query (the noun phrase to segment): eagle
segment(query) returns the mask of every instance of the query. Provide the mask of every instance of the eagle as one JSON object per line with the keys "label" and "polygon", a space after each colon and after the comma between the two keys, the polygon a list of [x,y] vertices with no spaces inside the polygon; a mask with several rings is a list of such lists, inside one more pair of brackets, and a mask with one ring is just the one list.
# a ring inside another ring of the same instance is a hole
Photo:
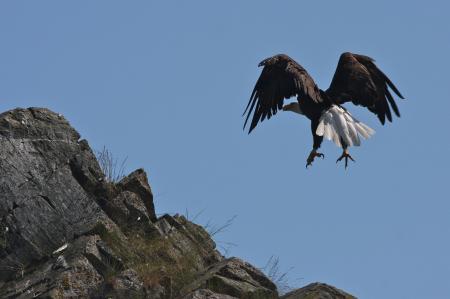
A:
{"label": "eagle", "polygon": [[[288,55],[280,54],[267,58],[260,62],[258,66],[263,68],[253,90],[243,115],[245,116],[244,131],[251,116],[251,120],[248,132],[250,134],[260,122],[270,118],[280,110],[294,112],[306,116],[311,122],[311,130],[313,138],[313,147],[306,161],[306,168],[311,165],[316,157],[324,158],[324,154],[318,152],[324,137],[343,149],[342,155],[337,159],[336,163],[345,158],[345,169],[347,168],[349,159],[355,161],[347,149],[351,146],[360,146],[362,138],[367,139],[375,133],[373,129],[353,117],[347,109],[341,106],[345,103],[350,102],[356,105],[365,107],[371,112],[375,114],[384,126],[386,119],[392,123],[392,111],[400,118],[400,113],[391,91],[400,98],[405,99],[392,82],[376,65],[374,59],[364,55],[345,52],[340,56],[334,76],[328,89],[324,91],[318,87],[306,70]],[[297,101],[284,105],[284,100],[297,96]]]}

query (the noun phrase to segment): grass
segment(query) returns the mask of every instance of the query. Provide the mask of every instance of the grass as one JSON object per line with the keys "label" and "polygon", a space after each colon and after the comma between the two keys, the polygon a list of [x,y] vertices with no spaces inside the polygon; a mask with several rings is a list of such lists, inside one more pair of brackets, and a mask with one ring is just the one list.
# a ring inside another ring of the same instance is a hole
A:
{"label": "grass", "polygon": [[218,234],[223,232],[232,225],[234,221],[237,217],[237,215],[234,215],[221,225],[213,225],[210,220],[207,223],[204,227],[205,229],[209,234],[212,237],[216,236]]}
{"label": "grass", "polygon": [[174,250],[176,242],[169,237],[160,237],[149,239],[136,234],[130,234],[125,242],[116,234],[103,231],[101,237],[116,254],[122,258],[126,266],[135,270],[146,288],[151,289],[157,285],[163,286],[169,293],[169,298],[179,296],[182,288],[194,281],[197,276],[197,261],[198,255],[195,251],[180,255],[179,253]]}
{"label": "grass", "polygon": [[[221,240],[217,238],[217,234],[218,235],[225,232],[234,222],[238,215],[234,215],[221,224],[215,224],[212,220],[208,220],[204,225],[198,224],[204,228],[204,229],[214,241],[221,252],[225,256],[229,256],[230,252],[232,248],[237,246],[235,243]],[[184,216],[187,220],[193,223],[197,223],[197,218],[206,210],[204,209],[195,214],[191,214],[187,208],[184,214]]]}
{"label": "grass", "polygon": [[289,280],[288,273],[293,269],[291,268],[287,271],[280,271],[279,257],[271,256],[266,264],[262,269],[262,270],[267,276],[277,287],[279,294],[285,294],[293,289],[289,284]]}
{"label": "grass", "polygon": [[95,153],[99,164],[104,174],[107,181],[112,183],[116,183],[120,181],[125,175],[125,169],[127,158],[123,159],[119,164],[119,160],[113,156],[112,152],[104,146],[102,150]]}

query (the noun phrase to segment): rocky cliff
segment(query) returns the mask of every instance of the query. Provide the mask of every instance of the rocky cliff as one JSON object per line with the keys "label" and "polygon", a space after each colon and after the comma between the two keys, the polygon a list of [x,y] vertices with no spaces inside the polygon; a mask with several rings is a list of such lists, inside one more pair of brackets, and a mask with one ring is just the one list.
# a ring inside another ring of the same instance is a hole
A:
{"label": "rocky cliff", "polygon": [[[152,191],[148,183],[146,173],[141,169],[136,170],[117,183],[109,182],[103,173],[92,150],[63,116],[42,108],[17,109],[0,114],[0,298],[180,298],[191,299],[214,298],[218,299],[247,298],[280,298],[275,284],[258,269],[237,258],[225,258],[216,250],[214,242],[204,229],[179,215],[164,215],[158,218],[155,213]],[[280,297],[285,299],[306,298],[355,298],[330,286],[322,284],[312,284]]]}

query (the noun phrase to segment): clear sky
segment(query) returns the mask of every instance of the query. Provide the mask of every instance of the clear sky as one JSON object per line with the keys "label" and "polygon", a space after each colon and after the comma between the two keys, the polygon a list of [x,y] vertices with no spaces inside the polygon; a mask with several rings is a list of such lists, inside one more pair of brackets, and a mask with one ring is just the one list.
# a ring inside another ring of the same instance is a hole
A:
{"label": "clear sky", "polygon": [[[15,1],[0,2],[0,110],[33,106],[47,107],[64,115],[95,150],[106,146],[120,159],[127,157],[127,172],[142,166],[148,172],[158,213],[201,213],[196,222],[222,224],[235,214],[233,225],[215,237],[221,247],[234,242],[229,254],[241,257],[258,266],[263,266],[271,255],[279,256],[282,271],[294,267],[289,273],[292,286],[301,286],[314,281],[328,282],[361,298],[450,298],[450,202],[449,189],[450,33],[449,1],[261,1]],[[383,127],[373,115],[360,108],[347,106],[354,115],[377,131],[374,137],[351,151],[356,161],[346,170],[334,162],[341,152],[333,143],[325,142],[322,147],[325,157],[306,171],[305,161],[312,144],[308,120],[292,113],[281,113],[248,135],[242,131],[243,120],[241,116],[260,71],[257,66],[260,60],[277,53],[287,53],[305,67],[323,90],[328,88],[340,54],[345,51],[366,54],[376,59],[378,65],[394,82],[407,99],[398,102],[402,117]]]}

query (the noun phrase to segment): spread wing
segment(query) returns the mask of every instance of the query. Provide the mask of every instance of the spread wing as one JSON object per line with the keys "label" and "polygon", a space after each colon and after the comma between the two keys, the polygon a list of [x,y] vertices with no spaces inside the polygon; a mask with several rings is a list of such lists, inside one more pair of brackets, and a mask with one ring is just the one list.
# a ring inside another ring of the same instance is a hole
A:
{"label": "spread wing", "polygon": [[260,76],[256,83],[247,106],[244,112],[244,116],[247,112],[244,129],[252,113],[253,115],[249,129],[249,133],[255,128],[257,124],[265,119],[270,119],[272,115],[276,115],[277,111],[282,109],[284,100],[296,95],[300,98],[313,101],[317,103],[322,102],[320,91],[313,80],[304,68],[288,56],[283,54],[279,54],[264,60],[258,65],[264,67]]}
{"label": "spread wing", "polygon": [[371,57],[346,52],[341,55],[339,60],[338,65],[330,86],[326,93],[333,101],[339,104],[350,101],[354,104],[364,106],[377,115],[383,125],[386,118],[392,123],[392,117],[391,108],[399,118],[400,113],[396,103],[390,91],[391,90],[399,97],[403,99],[402,95],[388,77],[375,65],[374,61]]}

